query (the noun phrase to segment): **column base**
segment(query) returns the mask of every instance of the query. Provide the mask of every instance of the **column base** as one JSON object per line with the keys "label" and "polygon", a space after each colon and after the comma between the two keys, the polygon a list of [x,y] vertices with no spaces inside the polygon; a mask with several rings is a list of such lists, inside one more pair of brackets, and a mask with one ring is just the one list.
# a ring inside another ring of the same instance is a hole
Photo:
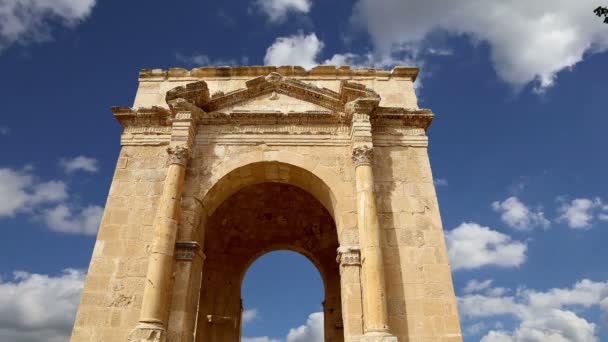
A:
{"label": "column base", "polygon": [[397,337],[392,335],[388,333],[380,332],[370,332],[363,335],[360,340],[362,342],[398,342],[398,341]]}
{"label": "column base", "polygon": [[162,324],[152,323],[138,323],[138,325],[129,333],[128,338],[128,342],[166,342],[166,331]]}

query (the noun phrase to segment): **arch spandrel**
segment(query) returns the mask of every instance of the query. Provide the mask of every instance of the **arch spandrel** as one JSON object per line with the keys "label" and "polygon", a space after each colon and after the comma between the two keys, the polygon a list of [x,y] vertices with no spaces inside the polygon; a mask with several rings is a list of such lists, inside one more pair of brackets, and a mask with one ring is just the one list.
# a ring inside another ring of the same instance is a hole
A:
{"label": "arch spandrel", "polygon": [[[335,220],[339,230],[343,229],[341,216],[346,209],[354,207],[354,190],[352,182],[345,182],[336,168],[321,165],[320,156],[305,155],[290,151],[265,151],[257,149],[245,153],[241,153],[230,158],[216,159],[220,162],[211,166],[212,171],[205,180],[191,180],[192,186],[197,181],[200,187],[196,196],[201,202],[209,215],[229,196],[245,186],[265,182],[276,182],[294,185],[312,194],[325,207]],[[209,156],[201,155],[201,159],[205,160]]]}

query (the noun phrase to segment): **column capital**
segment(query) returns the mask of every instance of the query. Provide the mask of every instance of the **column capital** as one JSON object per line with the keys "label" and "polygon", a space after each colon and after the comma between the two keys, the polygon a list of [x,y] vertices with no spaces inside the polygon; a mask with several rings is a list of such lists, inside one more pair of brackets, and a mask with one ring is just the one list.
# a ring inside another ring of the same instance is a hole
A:
{"label": "column capital", "polygon": [[175,256],[176,260],[180,260],[191,261],[197,256],[204,260],[205,260],[205,255],[202,250],[202,248],[198,242],[194,241],[177,241],[175,247]]}
{"label": "column capital", "polygon": [[352,155],[352,159],[356,167],[363,165],[371,165],[373,158],[373,147],[367,145],[364,145],[353,148]]}
{"label": "column capital", "polygon": [[190,158],[191,154],[190,150],[188,147],[181,145],[177,145],[172,147],[167,148],[168,158],[168,162],[171,166],[171,164],[176,164],[186,166]]}
{"label": "column capital", "polygon": [[358,246],[342,246],[337,249],[338,254],[336,260],[341,266],[361,266],[361,262],[360,249]]}

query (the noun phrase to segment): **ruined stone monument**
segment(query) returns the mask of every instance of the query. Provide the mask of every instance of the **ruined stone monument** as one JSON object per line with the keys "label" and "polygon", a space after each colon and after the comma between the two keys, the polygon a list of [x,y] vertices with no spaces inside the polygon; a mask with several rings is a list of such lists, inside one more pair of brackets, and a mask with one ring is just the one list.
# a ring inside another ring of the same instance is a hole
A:
{"label": "ruined stone monument", "polygon": [[133,107],[113,107],[114,115],[123,128],[121,150],[84,287],[71,341],[164,341],[233,342],[241,339],[241,283],[246,271],[256,258],[272,250],[285,249],[302,253],[318,268],[325,286],[324,321],[325,341],[367,342],[378,341],[462,341],[461,332],[444,237],[427,150],[427,130],[433,118],[432,112],[418,107],[413,85],[419,69],[399,66],[390,71],[328,66],[319,66],[307,71],[299,67],[205,67],[192,69],[142,70]]}

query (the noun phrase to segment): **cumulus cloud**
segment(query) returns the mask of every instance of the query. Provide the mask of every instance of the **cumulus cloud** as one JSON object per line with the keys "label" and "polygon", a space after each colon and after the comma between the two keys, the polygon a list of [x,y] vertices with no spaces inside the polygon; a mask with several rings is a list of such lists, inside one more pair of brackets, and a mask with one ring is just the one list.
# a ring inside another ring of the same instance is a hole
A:
{"label": "cumulus cloud", "polygon": [[8,168],[0,168],[0,217],[13,216],[19,212],[29,211],[37,205],[52,203],[64,200],[68,197],[66,183],[59,181],[40,182],[27,170],[16,170]]}
{"label": "cumulus cloud", "polygon": [[[315,33],[306,34],[299,33],[291,36],[277,38],[267,50],[264,59],[265,65],[298,65],[308,69],[320,64],[341,66],[342,65],[348,65],[354,68],[379,68],[384,69],[391,68],[398,65],[411,65],[416,64],[420,66],[422,62],[409,57],[388,55],[380,56],[372,53],[362,54],[345,53],[343,54],[335,54],[328,59],[324,60],[320,58],[324,43],[319,39]],[[420,87],[419,77],[414,85]]]}
{"label": "cumulus cloud", "polygon": [[0,2],[0,50],[1,50],[15,43],[24,44],[31,42],[37,42],[46,41],[51,39],[51,23],[57,23],[67,27],[72,27],[86,19],[90,14],[97,0],[6,0]]}
{"label": "cumulus cloud", "polygon": [[264,337],[243,337],[241,341],[244,342],[282,342],[279,340],[270,338],[266,336],[262,336]]}
{"label": "cumulus cloud", "polygon": [[597,341],[595,324],[579,316],[574,312],[584,308],[598,306],[603,310],[608,309],[602,305],[608,299],[608,282],[596,282],[585,279],[576,283],[570,288],[556,288],[545,291],[537,291],[523,287],[518,289],[515,296],[494,297],[478,294],[468,294],[458,299],[459,309],[465,321],[472,318],[475,322],[482,318],[501,316],[513,316],[518,322],[517,327],[511,332],[500,330],[489,331],[481,340],[488,342],[511,341],[576,341]]}
{"label": "cumulus cloud", "polygon": [[0,281],[0,340],[5,341],[28,342],[46,341],[55,342],[68,341],[81,294],[85,275],[82,271],[67,269],[57,276],[51,276],[20,271],[14,272],[12,281]]}
{"label": "cumulus cloud", "polygon": [[597,198],[577,198],[568,203],[564,203],[557,209],[560,215],[558,218],[558,222],[565,222],[570,228],[577,229],[587,229],[591,228],[595,216],[598,211],[601,210],[598,214],[598,219],[603,220],[608,220],[608,215],[605,213],[608,212],[608,206],[603,205],[601,199],[596,197]]}
{"label": "cumulus cloud", "polygon": [[[309,315],[307,319],[306,324],[290,329],[284,341],[287,342],[324,342],[324,319],[323,312],[316,312]],[[242,342],[282,342],[282,340],[271,338],[267,336],[263,336],[259,337],[243,337]],[[243,315],[243,320],[245,320],[245,312]],[[255,315],[257,317],[257,310]],[[245,310],[246,313],[248,310]]]}
{"label": "cumulus cloud", "polygon": [[298,33],[298,34],[286,37],[278,37],[275,41],[266,51],[264,62],[267,65],[298,65],[308,69],[318,64],[316,60],[323,47],[323,42],[318,39],[315,33],[308,34]]}
{"label": "cumulus cloud", "polygon": [[259,10],[267,16],[270,22],[277,23],[283,22],[287,17],[289,13],[309,13],[312,6],[312,1],[308,0],[256,0],[255,4]]}
{"label": "cumulus cloud", "polygon": [[72,158],[65,158],[61,159],[59,163],[60,165],[66,173],[71,173],[77,171],[82,171],[89,172],[93,173],[98,171],[98,162],[96,159],[84,156],[83,155]]}
{"label": "cumulus cloud", "polygon": [[490,287],[493,281],[492,279],[488,279],[483,281],[480,281],[476,279],[471,279],[473,280],[468,281],[464,289],[463,290],[465,293],[469,293],[478,292],[486,289]]}
{"label": "cumulus cloud", "polygon": [[246,324],[258,318],[258,310],[256,309],[247,309],[243,311],[242,316],[242,321],[245,325]]}
{"label": "cumulus cloud", "polygon": [[317,312],[309,315],[306,324],[290,330],[286,338],[286,342],[324,342],[324,317],[322,312]]}
{"label": "cumulus cloud", "polygon": [[492,203],[492,207],[495,211],[500,213],[502,221],[510,227],[519,230],[530,230],[536,227],[547,228],[549,227],[550,223],[544,216],[543,211],[535,211],[530,209],[516,197],[512,196],[502,202],[496,201]]}
{"label": "cumulus cloud", "polygon": [[53,208],[46,209],[43,214],[45,222],[50,229],[59,232],[75,234],[95,235],[97,233],[103,212],[103,208],[96,205],[91,205],[78,210],[74,210],[65,204],[60,204]]}
{"label": "cumulus cloud", "polygon": [[96,233],[103,213],[103,208],[96,205],[90,205],[83,207],[68,204],[69,196],[65,182],[55,180],[43,182],[39,181],[29,170],[15,170],[7,168],[0,168],[0,218],[14,216],[21,213],[31,214],[34,218],[43,220],[50,229],[58,232],[86,234],[91,235]]}
{"label": "cumulus cloud", "polygon": [[442,0],[419,1],[409,0],[360,0],[356,3],[352,20],[368,31],[374,45],[376,54],[387,55],[401,51],[412,54],[425,48],[439,49],[444,47],[431,42],[429,35],[440,32],[467,37],[473,44],[486,43],[490,50],[490,58],[499,77],[517,88],[533,82],[536,90],[541,91],[554,84],[558,72],[572,68],[588,54],[606,51],[608,47],[608,37],[605,33],[605,27],[593,20],[590,8],[586,2],[563,0],[552,1],[546,0],[532,2],[523,0],[503,1],[484,1],[468,0],[455,2]]}
{"label": "cumulus cloud", "polygon": [[522,242],[512,240],[509,236],[476,223],[471,222],[461,224],[452,230],[446,233],[446,239],[450,261],[453,270],[466,269],[473,269],[485,266],[514,267],[521,265],[526,260],[526,255],[527,245]]}

